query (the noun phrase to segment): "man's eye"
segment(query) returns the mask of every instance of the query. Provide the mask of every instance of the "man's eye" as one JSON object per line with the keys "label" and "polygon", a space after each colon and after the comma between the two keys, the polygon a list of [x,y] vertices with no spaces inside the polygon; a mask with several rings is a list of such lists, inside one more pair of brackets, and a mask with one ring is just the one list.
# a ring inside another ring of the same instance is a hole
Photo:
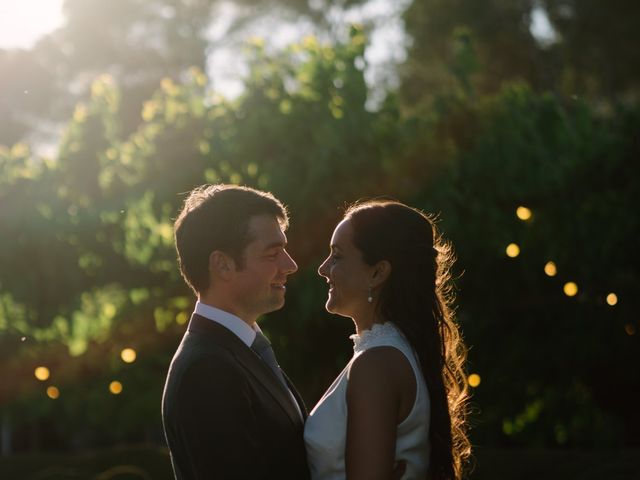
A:
{"label": "man's eye", "polygon": [[332,256],[331,254],[331,258],[335,260],[338,260],[342,258],[342,256],[337,254],[333,254]]}

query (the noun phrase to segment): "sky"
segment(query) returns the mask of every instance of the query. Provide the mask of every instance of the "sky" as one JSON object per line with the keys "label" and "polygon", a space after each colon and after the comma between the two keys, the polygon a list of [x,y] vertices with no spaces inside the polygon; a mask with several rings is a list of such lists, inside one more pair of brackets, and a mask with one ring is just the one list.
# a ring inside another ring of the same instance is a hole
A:
{"label": "sky", "polygon": [[[404,32],[401,16],[406,7],[410,4],[410,0],[369,0],[366,4],[346,12],[336,9],[330,12],[333,21],[344,24],[351,22],[368,22],[374,25],[365,57],[368,67],[365,73],[366,80],[372,90],[371,100],[374,105],[383,98],[385,89],[397,83],[394,69],[386,68],[391,64],[401,63],[406,57],[407,40]],[[22,48],[27,49],[33,47],[38,39],[62,25],[64,21],[62,10],[64,0],[0,0],[0,49]],[[242,80],[247,68],[236,50],[225,48],[218,48],[211,51],[207,68],[214,90],[228,97],[234,97],[241,93],[243,84]],[[262,20],[261,26],[252,31],[252,36],[269,38],[274,47],[283,47],[288,44],[298,42],[306,35],[313,33],[313,25],[308,21],[286,22],[276,16]],[[225,36],[227,24],[233,16],[232,1],[216,16],[223,19],[212,25],[210,39],[214,45]]]}
{"label": "sky", "polygon": [[[30,48],[44,35],[52,31],[63,23],[64,19],[62,8],[64,0],[0,0],[0,48]],[[351,11],[347,16],[346,20],[357,20],[361,17],[383,17],[388,19],[388,25],[376,33],[372,39],[372,46],[374,63],[378,58],[387,56],[389,48],[385,48],[380,40],[387,41],[391,39],[399,40],[399,26],[393,22],[397,17],[397,13],[402,11],[408,4],[408,0],[399,0],[393,3],[386,0],[371,0],[362,8]],[[543,10],[537,7],[533,12],[531,30],[534,35],[541,40],[550,40],[553,36],[552,28]]]}

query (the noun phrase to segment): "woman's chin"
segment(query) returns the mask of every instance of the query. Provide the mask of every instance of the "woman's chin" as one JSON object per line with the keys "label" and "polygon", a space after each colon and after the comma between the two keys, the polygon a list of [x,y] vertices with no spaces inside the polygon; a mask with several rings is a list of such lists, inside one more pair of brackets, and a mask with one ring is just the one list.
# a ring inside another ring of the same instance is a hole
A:
{"label": "woman's chin", "polygon": [[326,311],[333,314],[340,314],[338,305],[337,305],[335,300],[331,294],[329,294],[329,298],[328,298],[326,303],[325,306]]}
{"label": "woman's chin", "polygon": [[333,314],[348,318],[351,318],[351,315],[347,313],[341,308],[330,300],[326,302],[325,308],[327,312]]}
{"label": "woman's chin", "polygon": [[326,311],[329,313],[335,314],[336,313],[333,308],[333,306],[331,300],[327,300],[325,307]]}

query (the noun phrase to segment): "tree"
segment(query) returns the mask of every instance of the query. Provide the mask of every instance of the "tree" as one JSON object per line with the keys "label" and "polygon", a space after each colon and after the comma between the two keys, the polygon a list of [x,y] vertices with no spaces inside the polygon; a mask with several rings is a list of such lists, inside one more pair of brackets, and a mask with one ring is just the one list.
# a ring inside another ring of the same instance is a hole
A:
{"label": "tree", "polygon": [[[472,76],[472,86],[478,94],[498,92],[506,81],[525,81],[538,91],[552,90],[565,95],[585,96],[592,100],[604,99],[609,101],[632,100],[637,97],[640,78],[636,51],[625,47],[637,34],[634,22],[640,12],[636,2],[618,2],[615,8],[602,1],[581,2],[560,0],[509,2],[490,0],[471,2],[442,2],[434,0],[415,0],[405,14],[407,30],[413,41],[408,60],[403,69],[403,94],[407,104],[412,105],[425,99],[430,101],[440,93],[454,87],[460,72],[461,53],[469,42],[474,58],[472,68],[466,71]],[[532,21],[535,14],[544,16],[550,20],[551,38],[536,38],[532,32]]]}

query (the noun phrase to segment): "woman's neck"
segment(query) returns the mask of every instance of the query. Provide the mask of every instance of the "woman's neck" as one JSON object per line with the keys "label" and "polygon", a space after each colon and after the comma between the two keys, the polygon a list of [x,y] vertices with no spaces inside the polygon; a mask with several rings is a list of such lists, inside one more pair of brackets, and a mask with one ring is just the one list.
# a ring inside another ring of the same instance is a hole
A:
{"label": "woman's neck", "polygon": [[368,330],[372,328],[374,324],[380,323],[384,323],[384,319],[381,315],[377,314],[374,308],[371,308],[370,311],[364,312],[362,314],[352,317],[354,323],[356,328],[356,334],[360,335],[363,331]]}

